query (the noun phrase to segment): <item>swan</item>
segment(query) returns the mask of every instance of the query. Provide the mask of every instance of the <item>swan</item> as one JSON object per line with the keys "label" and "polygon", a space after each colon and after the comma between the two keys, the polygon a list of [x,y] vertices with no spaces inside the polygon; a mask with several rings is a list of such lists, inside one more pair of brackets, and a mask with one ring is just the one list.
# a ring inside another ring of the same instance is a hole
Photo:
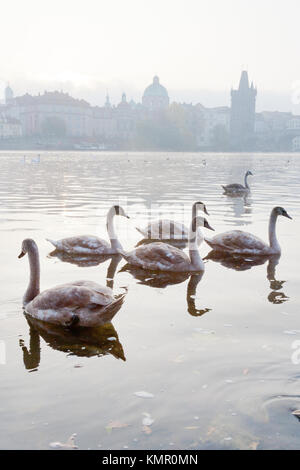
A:
{"label": "swan", "polygon": [[243,194],[248,193],[250,192],[250,188],[248,182],[248,178],[249,176],[253,176],[252,172],[249,170],[248,170],[245,175],[244,181],[245,185],[246,186],[244,186],[240,184],[231,184],[226,186],[222,186],[224,190],[225,194],[234,194],[232,195],[239,194]]}
{"label": "swan", "polygon": [[197,228],[203,226],[211,230],[214,230],[209,224],[205,218],[197,216],[193,219],[190,226],[188,243],[189,247],[189,256],[178,248],[163,242],[156,242],[140,246],[134,250],[128,253],[121,252],[121,254],[130,265],[141,267],[146,270],[159,271],[182,272],[197,272],[204,271],[204,263],[199,253],[197,239]]}
{"label": "swan", "polygon": [[[136,228],[144,237],[153,240],[176,240],[187,241],[189,233],[188,228],[183,224],[172,220],[166,219],[160,219],[155,221],[149,222],[147,226],[143,228]],[[201,202],[195,202],[192,207],[192,220],[197,216],[198,210],[202,210],[206,215],[209,215],[207,211],[206,206]],[[198,240],[199,246],[203,240],[203,236],[201,240],[201,230],[198,230]]]}
{"label": "swan", "polygon": [[46,290],[40,293],[40,272],[39,253],[37,245],[33,239],[25,239],[22,244],[22,248],[19,258],[21,258],[28,253],[30,269],[30,279],[28,287],[23,298],[23,306],[26,312],[34,318],[54,324],[71,327],[75,326],[88,327],[95,327],[109,322],[121,307],[126,293],[119,296],[113,296],[113,290],[91,281],[76,281],[54,287]]}
{"label": "swan", "polygon": [[77,236],[65,238],[57,241],[46,239],[59,251],[65,252],[70,255],[93,255],[116,254],[123,249],[115,233],[113,220],[115,215],[119,215],[129,219],[129,217],[121,206],[115,205],[110,208],[107,215],[107,229],[110,240],[110,245],[107,241],[95,236],[87,235]]}
{"label": "swan", "polygon": [[226,252],[234,254],[247,255],[258,255],[262,256],[281,253],[281,249],[276,236],[276,224],[278,216],[283,216],[292,219],[283,207],[275,207],[271,212],[269,223],[269,245],[251,233],[237,230],[227,232],[217,235],[211,239],[205,239],[206,242],[216,251]]}

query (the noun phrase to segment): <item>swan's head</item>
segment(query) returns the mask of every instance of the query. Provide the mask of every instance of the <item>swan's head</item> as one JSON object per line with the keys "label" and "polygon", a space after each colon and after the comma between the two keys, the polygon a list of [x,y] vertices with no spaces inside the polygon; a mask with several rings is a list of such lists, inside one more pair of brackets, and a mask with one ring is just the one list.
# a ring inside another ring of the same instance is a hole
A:
{"label": "swan's head", "polygon": [[116,205],[111,208],[113,215],[117,215],[125,217],[129,219],[130,217],[127,215],[122,207],[118,205]]}
{"label": "swan's head", "polygon": [[288,218],[292,220],[292,217],[290,216],[289,215],[285,209],[281,207],[275,207],[273,210],[276,215],[279,216],[283,216]]}
{"label": "swan's head", "polygon": [[249,169],[246,174],[246,176],[253,176],[253,174]]}
{"label": "swan's head", "polygon": [[24,256],[29,252],[35,250],[37,250],[37,246],[34,240],[29,238],[24,240],[23,239],[22,245],[21,252],[18,258],[22,258]]}
{"label": "swan's head", "polygon": [[214,230],[209,224],[206,218],[198,216],[199,217],[194,217],[192,223],[192,231],[195,233],[198,227],[203,227],[208,229],[214,231]]}
{"label": "swan's head", "polygon": [[195,202],[193,205],[193,214],[195,214],[196,215],[200,210],[204,212],[206,215],[210,215],[209,214],[204,203],[200,202]]}

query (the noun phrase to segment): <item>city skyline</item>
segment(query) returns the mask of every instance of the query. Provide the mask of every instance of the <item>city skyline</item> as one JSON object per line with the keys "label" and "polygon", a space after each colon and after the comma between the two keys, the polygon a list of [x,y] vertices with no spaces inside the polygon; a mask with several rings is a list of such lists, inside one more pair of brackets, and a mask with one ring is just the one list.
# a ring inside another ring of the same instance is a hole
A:
{"label": "city skyline", "polygon": [[80,2],[40,2],[29,0],[25,3],[13,0],[6,7],[5,20],[1,26],[0,37],[5,45],[0,54],[0,92],[8,81],[19,96],[29,90],[33,94],[47,90],[62,89],[76,97],[82,97],[96,106],[104,102],[107,87],[113,102],[117,102],[124,91],[130,99],[138,100],[150,77],[159,75],[168,88],[171,101],[192,102],[202,102],[205,106],[228,105],[228,90],[236,85],[235,79],[243,68],[251,73],[260,92],[257,104],[257,110],[293,111],[292,88],[300,80],[296,58],[298,54],[296,35],[300,7],[298,0],[267,0],[263,2],[244,0],[213,0],[209,2],[198,0],[177,1],[151,2],[131,0],[125,3],[115,0],[100,3],[93,0],[87,0],[83,6]]}
{"label": "city skyline", "polygon": [[[122,94],[125,93],[129,101],[141,102],[144,88],[152,82],[153,73],[141,89],[136,89],[129,83],[115,81],[110,83],[110,85],[100,82],[95,88],[77,87],[70,82],[44,82],[40,84],[34,81],[30,86],[30,82],[18,83],[11,80],[0,80],[0,103],[4,103],[5,88],[8,84],[13,89],[16,96],[20,96],[27,93],[34,95],[42,94],[45,91],[54,91],[58,90],[71,95],[77,99],[83,99],[89,102],[93,106],[104,106],[107,94],[109,94],[110,100],[113,105],[117,105],[121,100]],[[165,80],[161,80],[167,87],[171,102],[199,104],[200,103],[207,107],[230,106],[230,93],[231,87],[223,90],[187,89],[173,89],[169,87]],[[258,89],[257,104],[256,108],[258,112],[267,111],[293,112],[295,114],[300,114],[300,107],[298,102],[293,99],[294,88],[285,92],[275,92],[260,89],[256,80],[254,82]],[[238,87],[238,78],[234,78],[232,88]],[[297,81],[293,84],[299,88]],[[237,76],[238,77],[242,69],[240,69]],[[251,76],[255,76],[251,70]]]}

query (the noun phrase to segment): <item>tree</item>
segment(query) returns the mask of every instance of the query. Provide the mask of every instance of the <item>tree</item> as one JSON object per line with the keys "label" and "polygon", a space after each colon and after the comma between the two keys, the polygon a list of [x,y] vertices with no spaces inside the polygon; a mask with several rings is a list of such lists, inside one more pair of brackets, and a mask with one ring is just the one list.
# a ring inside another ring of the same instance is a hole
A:
{"label": "tree", "polygon": [[136,141],[136,147],[149,150],[164,150],[185,151],[194,150],[196,147],[195,142],[195,138],[189,128],[185,109],[181,106],[177,104],[172,104],[167,110],[155,113],[149,118],[142,121],[138,122],[137,126]]}

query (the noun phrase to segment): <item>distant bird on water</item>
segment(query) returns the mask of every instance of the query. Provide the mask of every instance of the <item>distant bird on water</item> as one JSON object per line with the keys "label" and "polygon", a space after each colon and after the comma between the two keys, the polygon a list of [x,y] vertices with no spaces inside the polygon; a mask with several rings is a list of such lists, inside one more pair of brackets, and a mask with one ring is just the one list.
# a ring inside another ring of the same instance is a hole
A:
{"label": "distant bird on water", "polygon": [[224,190],[224,193],[230,195],[239,195],[246,194],[250,192],[250,188],[248,182],[248,178],[249,176],[253,176],[252,171],[248,170],[245,175],[244,182],[244,186],[240,184],[231,184],[226,186],[222,186]]}

